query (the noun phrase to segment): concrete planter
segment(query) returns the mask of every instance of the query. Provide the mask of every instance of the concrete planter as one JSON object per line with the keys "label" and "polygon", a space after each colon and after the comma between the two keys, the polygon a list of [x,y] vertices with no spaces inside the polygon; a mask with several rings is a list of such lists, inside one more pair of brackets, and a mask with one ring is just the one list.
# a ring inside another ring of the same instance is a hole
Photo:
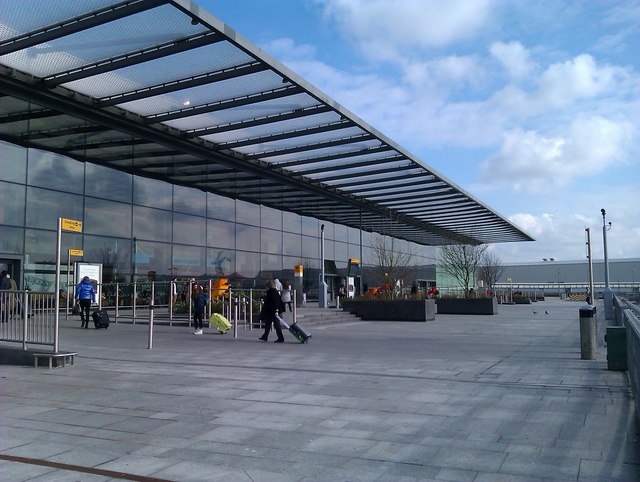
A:
{"label": "concrete planter", "polygon": [[468,299],[442,298],[437,300],[437,314],[461,314],[484,315],[493,315],[498,313],[498,303],[497,298],[476,298]]}
{"label": "concrete planter", "polygon": [[343,305],[343,310],[351,312],[364,320],[377,321],[402,321],[419,322],[434,321],[436,311],[434,299],[425,299],[423,300],[352,300],[346,301]]}

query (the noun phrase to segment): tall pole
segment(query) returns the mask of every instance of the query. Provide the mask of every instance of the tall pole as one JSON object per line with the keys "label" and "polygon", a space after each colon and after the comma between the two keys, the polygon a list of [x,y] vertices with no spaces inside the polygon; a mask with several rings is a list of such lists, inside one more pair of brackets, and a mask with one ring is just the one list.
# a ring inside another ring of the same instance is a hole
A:
{"label": "tall pole", "polygon": [[54,346],[53,351],[57,354],[59,347],[59,311],[60,305],[59,301],[60,279],[61,248],[62,240],[62,218],[58,218],[57,223],[56,257],[55,285],[54,302],[55,311],[54,318]]}
{"label": "tall pole", "polygon": [[327,295],[327,286],[325,282],[325,267],[324,269],[325,261],[324,238],[324,230],[325,226],[323,223],[321,226],[321,234],[320,243],[321,257],[320,261],[321,267],[321,271],[318,289],[319,299],[319,307],[323,308],[327,308],[328,304]]}
{"label": "tall pole", "polygon": [[591,244],[590,235],[590,227],[585,229],[586,232],[587,242],[586,241],[587,247],[588,269],[589,281],[589,294],[588,292],[589,300],[589,304],[595,304],[594,299],[593,269],[592,258]]}
{"label": "tall pole", "polygon": [[[605,279],[605,287],[603,296],[604,300],[605,316],[606,319],[614,319],[613,302],[613,294],[610,287],[609,270],[608,260],[607,239],[607,234],[606,211],[602,207],[601,212],[603,220],[603,226],[602,230],[603,234],[604,261]],[[611,228],[611,222],[607,227]]]}

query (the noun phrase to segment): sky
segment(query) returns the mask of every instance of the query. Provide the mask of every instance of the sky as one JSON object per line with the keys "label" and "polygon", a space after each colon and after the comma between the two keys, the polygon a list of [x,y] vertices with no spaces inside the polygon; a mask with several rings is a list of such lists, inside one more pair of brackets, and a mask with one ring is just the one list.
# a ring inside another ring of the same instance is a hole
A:
{"label": "sky", "polygon": [[640,0],[539,0],[532,2],[517,0],[195,0],[202,7],[456,185],[535,238],[535,242],[501,243],[490,247],[506,263],[533,262],[551,258],[562,261],[586,259],[586,228],[590,228],[593,260],[604,258],[602,207],[606,210],[608,259],[640,258],[640,9]]}

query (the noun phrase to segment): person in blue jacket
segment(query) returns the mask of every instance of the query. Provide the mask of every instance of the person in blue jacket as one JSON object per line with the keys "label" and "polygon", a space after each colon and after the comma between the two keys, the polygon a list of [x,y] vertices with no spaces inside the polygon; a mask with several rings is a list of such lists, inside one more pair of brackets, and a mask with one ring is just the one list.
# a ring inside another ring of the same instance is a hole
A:
{"label": "person in blue jacket", "polygon": [[195,328],[194,335],[203,335],[203,320],[208,300],[207,294],[201,286],[195,283],[193,290],[192,299],[193,297],[193,306],[194,326]]}
{"label": "person in blue jacket", "polygon": [[82,323],[81,328],[88,328],[90,315],[90,308],[92,303],[95,303],[95,290],[93,284],[88,276],[85,276],[80,283],[76,286],[75,297],[82,309],[81,313]]}

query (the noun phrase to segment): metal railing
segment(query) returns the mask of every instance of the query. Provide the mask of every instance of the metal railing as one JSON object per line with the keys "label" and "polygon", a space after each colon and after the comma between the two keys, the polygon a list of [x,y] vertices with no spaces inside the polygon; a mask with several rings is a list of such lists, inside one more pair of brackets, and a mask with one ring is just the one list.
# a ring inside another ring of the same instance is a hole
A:
{"label": "metal railing", "polygon": [[[259,316],[265,289],[255,289],[229,288],[223,291],[214,287],[212,279],[203,279],[190,282],[156,281],[125,283],[106,283],[99,286],[101,295],[98,301],[99,308],[108,310],[111,314],[114,322],[126,321],[135,324],[140,322],[146,324],[149,320],[149,309],[153,307],[155,323],[168,322],[171,327],[174,323],[193,325],[193,302],[192,293],[193,283],[199,284],[211,295],[205,312],[208,319],[215,312],[223,314],[234,326],[234,333],[239,328],[251,330],[262,326]],[[70,316],[74,296],[70,296],[66,303],[66,317]],[[296,306],[293,302],[293,320],[296,320]],[[69,286],[69,292],[73,293],[75,286]],[[295,290],[292,290],[292,299],[295,300]],[[217,296],[211,296],[214,292]]]}
{"label": "metal railing", "polygon": [[55,312],[55,297],[53,293],[36,292],[28,290],[17,290],[13,291],[0,291],[0,341],[20,343],[25,351],[30,344],[50,346],[55,347],[56,335]]}
{"label": "metal railing", "polygon": [[[627,371],[631,388],[634,394],[636,409],[636,413],[640,413],[640,307],[626,299],[615,295],[613,299],[614,307],[614,313],[617,324],[626,328],[627,367]],[[637,420],[638,425],[640,426],[640,420]]]}

